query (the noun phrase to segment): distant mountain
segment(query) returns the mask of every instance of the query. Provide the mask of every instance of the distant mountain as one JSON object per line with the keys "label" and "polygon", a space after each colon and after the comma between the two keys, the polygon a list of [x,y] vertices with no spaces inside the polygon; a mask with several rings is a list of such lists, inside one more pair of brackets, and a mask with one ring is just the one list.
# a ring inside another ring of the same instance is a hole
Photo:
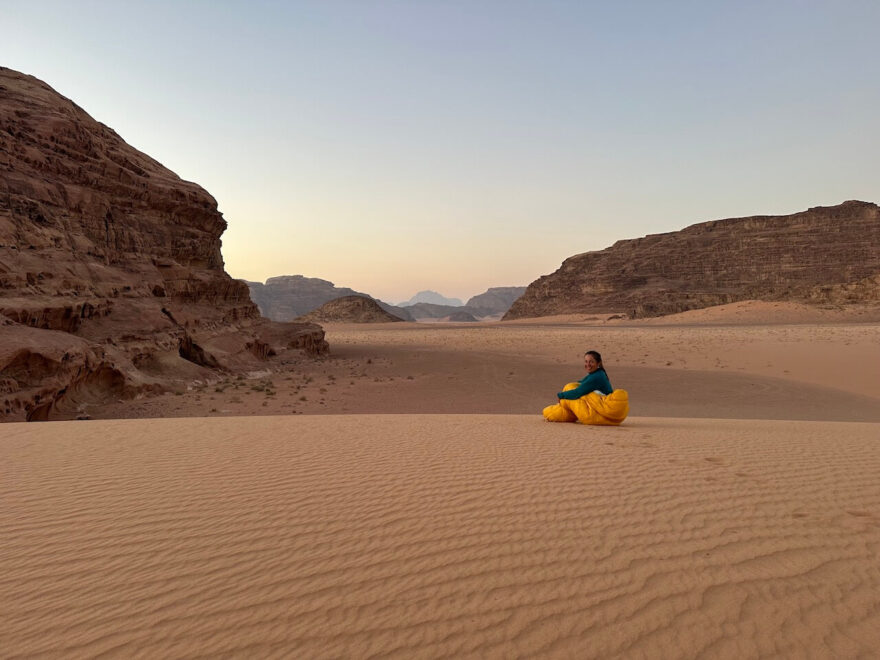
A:
{"label": "distant mountain", "polygon": [[429,290],[425,290],[419,292],[409,300],[398,305],[404,307],[414,305],[420,303],[427,303],[437,305],[443,305],[457,307],[463,306],[463,302],[459,299],[455,298],[447,298],[434,291]]}
{"label": "distant mountain", "polygon": [[299,318],[298,320],[322,323],[338,322],[343,323],[367,323],[402,322],[404,319],[389,313],[380,307],[376,300],[367,296],[351,295],[331,300],[318,308]]}
{"label": "distant mountain", "polygon": [[[337,287],[330,281],[298,275],[284,275],[267,279],[265,283],[247,282],[252,300],[259,308],[262,315],[272,320],[285,322],[301,318],[330,301],[349,296],[358,296],[374,299],[368,294],[345,287]],[[379,300],[375,302],[389,314],[407,321],[423,319],[445,319],[459,311],[469,314],[477,320],[497,320],[508,310],[513,302],[525,291],[525,287],[496,287],[471,298],[465,306],[460,300],[447,298],[433,291],[420,291],[412,300],[419,298],[440,299],[455,304],[427,302],[405,303],[401,306],[394,306]]]}
{"label": "distant mountain", "polygon": [[[249,288],[252,301],[258,306],[263,316],[273,320],[286,322],[307,314],[330,301],[347,296],[359,296],[371,298],[368,294],[341,287],[336,287],[332,282],[318,278],[311,278],[300,275],[286,275],[267,279],[265,283],[245,281]],[[377,304],[388,313],[407,321],[415,320],[407,311],[377,300]]]}
{"label": "distant mountain", "polygon": [[527,287],[523,286],[517,287],[498,287],[490,288],[484,293],[474,296],[467,301],[466,307],[492,310],[493,313],[502,314],[506,313],[515,301],[526,292]]}
{"label": "distant mountain", "polygon": [[526,287],[498,287],[489,289],[485,292],[471,298],[466,305],[460,306],[422,302],[404,306],[400,308],[409,313],[415,320],[428,319],[451,319],[457,312],[461,312],[460,319],[465,321],[465,315],[470,315],[475,320],[498,320],[511,306],[516,299],[525,292]]}
{"label": "distant mountain", "polygon": [[492,314],[490,310],[478,310],[461,306],[455,306],[426,303],[418,303],[401,308],[408,312],[415,320],[426,319],[438,319],[445,318],[458,311],[464,311],[479,317],[484,317]]}

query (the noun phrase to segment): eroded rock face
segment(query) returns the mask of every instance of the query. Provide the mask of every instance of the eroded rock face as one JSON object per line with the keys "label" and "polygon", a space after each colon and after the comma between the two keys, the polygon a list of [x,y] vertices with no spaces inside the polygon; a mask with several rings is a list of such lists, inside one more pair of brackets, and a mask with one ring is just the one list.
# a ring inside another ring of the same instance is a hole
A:
{"label": "eroded rock face", "polygon": [[[302,275],[284,275],[267,279],[265,283],[245,281],[250,290],[251,299],[257,304],[263,316],[276,321],[289,321],[307,314],[317,309],[329,301],[349,296],[372,297],[365,293],[359,292],[347,287],[338,287],[332,282],[318,278],[306,277]],[[413,320],[406,310],[388,304],[374,298],[379,306],[390,314],[406,320]]]}
{"label": "eroded rock face", "polygon": [[301,275],[286,275],[269,278],[265,283],[255,282],[246,282],[252,299],[258,306],[264,316],[273,320],[288,321],[311,312],[330,300],[351,295],[366,295],[346,287],[337,287],[331,282],[318,278],[305,277]]}
{"label": "eroded rock face", "polygon": [[[227,226],[213,198],[197,184],[184,181],[156,161],[125,143],[118,135],[38,79],[0,67],[0,321],[0,418],[50,418],[75,401],[103,395],[126,396],[164,389],[170,381],[194,377],[194,369],[232,368],[267,355],[270,349],[252,350],[257,335],[268,332],[245,284],[228,276],[223,267],[220,237]],[[279,343],[318,353],[327,350],[320,326],[301,324],[284,330],[291,337]]]}
{"label": "eroded rock face", "polygon": [[558,270],[533,282],[503,318],[511,319],[575,313],[620,312],[634,318],[661,315],[751,299],[843,304],[880,302],[876,277],[880,274],[880,208],[871,202],[849,201],[834,207],[818,207],[787,216],[760,216],[704,222],[679,231],[620,241],[605,250],[580,254],[566,259]]}
{"label": "eroded rock face", "polygon": [[372,298],[365,296],[351,295],[332,300],[302,317],[301,320],[329,323],[329,322],[352,323],[368,323],[399,322],[405,320],[387,312]]}
{"label": "eroded rock face", "polygon": [[465,306],[469,308],[488,310],[496,314],[503,314],[507,312],[515,301],[526,292],[526,287],[494,287],[490,288],[485,292],[472,297],[468,301]]}

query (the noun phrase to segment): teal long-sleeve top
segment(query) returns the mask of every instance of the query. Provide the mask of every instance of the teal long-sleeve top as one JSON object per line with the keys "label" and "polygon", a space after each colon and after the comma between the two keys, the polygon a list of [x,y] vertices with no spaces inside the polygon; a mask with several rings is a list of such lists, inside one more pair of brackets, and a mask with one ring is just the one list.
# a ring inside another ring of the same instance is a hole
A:
{"label": "teal long-sleeve top", "polygon": [[595,390],[599,390],[604,394],[610,394],[613,390],[605,370],[600,368],[579,381],[578,387],[564,392],[559,392],[556,396],[560,399],[565,399],[572,400],[577,399]]}

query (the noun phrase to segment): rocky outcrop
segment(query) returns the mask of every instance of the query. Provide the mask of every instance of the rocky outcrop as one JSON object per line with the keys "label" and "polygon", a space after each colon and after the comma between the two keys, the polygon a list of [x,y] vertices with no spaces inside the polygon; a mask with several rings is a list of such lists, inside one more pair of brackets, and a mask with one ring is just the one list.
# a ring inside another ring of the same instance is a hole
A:
{"label": "rocky outcrop", "polygon": [[377,301],[367,296],[352,295],[339,298],[329,301],[317,309],[301,317],[300,320],[322,323],[336,322],[341,323],[368,323],[401,322],[402,319],[387,312],[378,305]]}
{"label": "rocky outcrop", "polygon": [[522,287],[496,287],[490,288],[484,293],[474,296],[468,300],[465,307],[484,310],[488,310],[494,314],[505,314],[516,300],[525,293],[527,287]]}
{"label": "rocky outcrop", "polygon": [[[263,316],[276,321],[289,321],[307,314],[330,301],[347,296],[372,297],[367,294],[345,287],[336,287],[333,282],[317,278],[311,278],[300,275],[287,275],[267,279],[265,283],[247,281],[251,298],[258,306]],[[407,311],[376,299],[377,304],[388,313],[408,321],[414,320]]]}
{"label": "rocky outcrop", "polygon": [[259,308],[263,316],[278,321],[289,321],[316,309],[325,303],[336,298],[352,295],[366,295],[348,288],[335,286],[332,282],[318,278],[311,278],[300,275],[286,275],[267,279],[265,283],[247,281],[246,283],[250,290],[250,297]]}
{"label": "rocky outcrop", "polygon": [[620,241],[605,250],[580,254],[566,259],[558,270],[533,282],[504,316],[504,320],[571,313],[620,312],[632,317],[656,316],[751,299],[822,303],[879,302],[877,280],[880,271],[880,208],[871,202],[849,201],[834,207],[818,207],[787,216],[759,216],[703,222],[679,231]]}
{"label": "rocky outcrop", "polygon": [[284,340],[261,318],[246,285],[227,276],[219,247],[226,224],[213,198],[197,184],[184,181],[150,157],[129,146],[115,132],[35,78],[0,67],[0,319],[0,384],[0,419],[44,419],[73,414],[76,405],[108,396],[128,396],[161,390],[195,376],[208,376],[213,369],[235,369],[260,358],[245,346],[267,333],[276,337],[280,347],[315,352],[326,351],[322,328],[312,325],[286,326]]}
{"label": "rocky outcrop", "polygon": [[415,320],[434,319],[438,319],[447,317],[452,313],[461,309],[461,307],[435,304],[422,302],[403,307]]}
{"label": "rocky outcrop", "polygon": [[428,303],[419,303],[403,308],[416,320],[428,320],[447,319],[451,316],[457,313],[466,314],[475,318],[475,320],[498,320],[502,314],[493,309],[474,306],[470,305],[464,306],[457,306],[439,305]]}
{"label": "rocky outcrop", "polygon": [[491,310],[471,307],[442,305],[427,303],[417,303],[403,308],[416,320],[430,320],[445,319],[457,312],[462,311],[477,317],[486,317],[492,314]]}
{"label": "rocky outcrop", "polygon": [[478,319],[468,312],[460,310],[455,312],[454,312],[444,319],[445,320],[451,322],[478,322]]}
{"label": "rocky outcrop", "polygon": [[868,304],[880,302],[880,274],[853,282],[838,284],[828,284],[816,286],[810,290],[807,301],[824,305]]}

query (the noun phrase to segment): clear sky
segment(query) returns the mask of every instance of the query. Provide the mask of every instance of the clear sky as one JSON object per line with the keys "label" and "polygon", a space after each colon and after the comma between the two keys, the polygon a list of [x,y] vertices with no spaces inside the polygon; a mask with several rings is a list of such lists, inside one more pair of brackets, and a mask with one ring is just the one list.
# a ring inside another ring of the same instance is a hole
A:
{"label": "clear sky", "polygon": [[670,0],[666,1],[450,0],[172,1],[0,0],[0,64],[39,77],[183,178],[199,183],[215,197],[230,226],[222,239],[226,269],[234,277],[256,280],[287,273],[321,277],[395,303],[424,288],[465,299],[492,286],[526,285],[576,253],[604,248],[620,239],[673,230],[705,220],[756,214],[782,214],[853,199],[880,202],[880,54],[877,49],[880,3],[875,0]]}

